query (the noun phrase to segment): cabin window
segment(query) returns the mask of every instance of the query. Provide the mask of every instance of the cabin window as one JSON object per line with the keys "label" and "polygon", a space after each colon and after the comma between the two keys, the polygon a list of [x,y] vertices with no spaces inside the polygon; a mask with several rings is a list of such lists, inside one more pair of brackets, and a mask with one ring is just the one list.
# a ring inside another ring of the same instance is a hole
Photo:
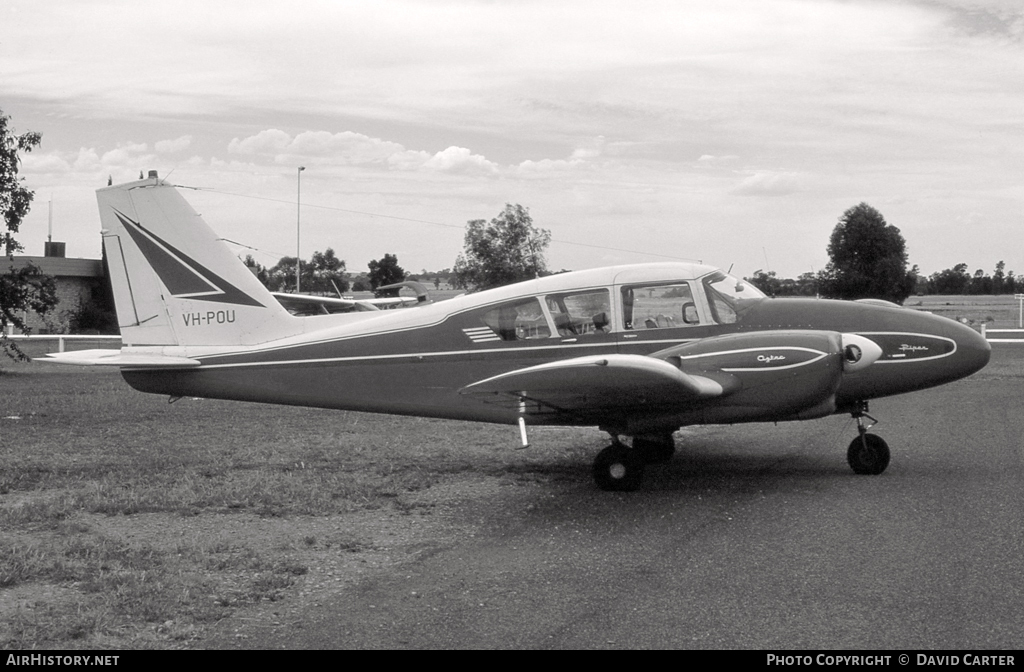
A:
{"label": "cabin window", "polygon": [[607,289],[575,293],[552,295],[546,296],[546,303],[559,336],[566,337],[607,333],[611,327],[610,296]]}
{"label": "cabin window", "polygon": [[679,282],[670,284],[627,287],[623,289],[623,304],[624,328],[628,330],[674,328],[700,325],[701,321],[692,290],[688,282]]}
{"label": "cabin window", "polygon": [[541,338],[547,338],[551,336],[551,332],[538,299],[531,298],[526,300],[501,305],[486,312],[482,317],[482,321],[489,327],[504,341],[511,341]]}

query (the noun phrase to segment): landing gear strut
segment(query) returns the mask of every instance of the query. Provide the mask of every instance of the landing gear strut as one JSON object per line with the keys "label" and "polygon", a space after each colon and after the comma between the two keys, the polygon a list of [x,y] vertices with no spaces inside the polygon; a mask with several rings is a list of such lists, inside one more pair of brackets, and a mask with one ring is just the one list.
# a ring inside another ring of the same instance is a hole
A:
{"label": "landing gear strut", "polygon": [[[867,402],[863,402],[851,415],[857,420],[859,436],[850,443],[847,455],[848,463],[856,474],[877,475],[883,473],[890,461],[890,451],[886,442],[879,436],[867,433],[868,429],[875,425],[878,421],[867,413],[868,408]],[[864,418],[871,420],[871,424],[865,426]]]}

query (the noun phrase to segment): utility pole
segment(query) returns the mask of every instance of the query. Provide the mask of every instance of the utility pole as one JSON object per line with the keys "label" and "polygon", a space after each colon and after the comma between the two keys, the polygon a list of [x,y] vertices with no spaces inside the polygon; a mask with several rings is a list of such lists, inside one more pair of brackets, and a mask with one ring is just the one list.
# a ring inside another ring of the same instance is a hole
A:
{"label": "utility pole", "polygon": [[301,210],[301,172],[305,170],[305,166],[299,166],[297,170],[297,248],[296,271],[296,293],[300,293],[301,289],[300,285],[301,265],[301,246],[300,242],[301,238],[300,226]]}

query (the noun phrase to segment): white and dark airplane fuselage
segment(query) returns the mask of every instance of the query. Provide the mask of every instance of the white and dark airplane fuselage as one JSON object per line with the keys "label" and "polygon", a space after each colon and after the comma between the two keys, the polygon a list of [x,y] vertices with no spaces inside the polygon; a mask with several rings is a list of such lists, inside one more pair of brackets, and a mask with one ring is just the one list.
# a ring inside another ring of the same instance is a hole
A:
{"label": "white and dark airplane fuselage", "polygon": [[[232,254],[170,184],[152,178],[98,191],[100,213],[124,347],[119,351],[70,352],[53,359],[70,363],[117,365],[128,384],[143,392],[513,424],[537,424],[598,426],[614,436],[614,443],[595,460],[595,478],[606,489],[634,489],[646,460],[636,454],[671,454],[672,432],[685,425],[810,419],[847,412],[861,420],[871,399],[937,386],[969,375],[987,364],[991,348],[977,332],[952,320],[876,301],[854,302],[807,299],[769,299],[747,283],[710,266],[679,263],[640,264],[565,273],[410,308],[299,317],[289,313]],[[888,448],[862,426],[848,454],[855,471],[879,474],[888,462]],[[633,437],[631,451],[618,437]]]}
{"label": "white and dark airplane fuselage", "polygon": [[[348,324],[324,327],[307,336],[235,351],[197,347],[181,349],[180,354],[203,362],[200,367],[184,369],[123,369],[124,378],[135,388],[145,392],[515,424],[520,414],[517,404],[492,404],[459,392],[474,383],[506,372],[577,357],[618,354],[671,357],[673,352],[701,354],[705,363],[729,371],[741,380],[741,387],[724,405],[718,398],[676,410],[665,399],[645,399],[642,390],[622,389],[612,408],[535,417],[530,424],[597,425],[625,435],[640,424],[670,431],[684,425],[800,419],[802,413],[834,397],[834,404],[819,415],[849,411],[859,402],[939,385],[975,372],[987,363],[990,347],[976,331],[948,319],[906,309],[840,301],[805,299],[748,299],[735,322],[650,329],[636,328],[563,335],[516,340],[474,337],[473,329],[483,329],[480,315],[509,302],[563,292],[567,287],[606,292],[617,299],[628,284],[614,284],[616,274],[641,275],[645,282],[697,280],[690,265],[659,264],[561,275],[428,305],[413,310],[355,314]],[[879,344],[883,355],[865,370],[843,376],[840,352],[828,353],[828,333],[855,333]],[[604,273],[609,284],[581,284],[578,275],[594,277]],[[701,341],[715,337],[714,343],[702,348]]]}

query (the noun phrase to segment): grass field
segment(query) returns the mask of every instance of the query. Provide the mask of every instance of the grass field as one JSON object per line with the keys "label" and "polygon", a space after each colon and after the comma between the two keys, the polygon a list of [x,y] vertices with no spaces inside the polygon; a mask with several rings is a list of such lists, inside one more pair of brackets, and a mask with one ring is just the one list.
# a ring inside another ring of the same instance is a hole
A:
{"label": "grass field", "polygon": [[957,320],[980,328],[981,323],[990,328],[1018,328],[1020,316],[1018,301],[1011,295],[986,296],[934,295],[932,296],[911,296],[903,303],[906,307],[930,312]]}
{"label": "grass field", "polygon": [[459,506],[485,506],[516,486],[534,486],[557,481],[589,482],[589,457],[606,440],[597,430],[550,430],[534,432],[540,449],[516,452],[518,430],[510,427],[185,398],[177,403],[131,390],[114,370],[5,362],[0,375],[0,649],[172,647],[200,641],[205,628],[239,609],[288,597],[316,594],[408,557],[457,533],[449,513]]}
{"label": "grass field", "polygon": [[[311,601],[379,568],[393,566],[465,532],[467,516],[452,513],[508,504],[510,492],[527,492],[529,499],[548,483],[589,483],[590,459],[607,440],[598,430],[534,430],[531,451],[516,451],[518,431],[510,427],[185,398],[177,403],[131,390],[114,370],[4,362],[0,373],[0,648],[135,648],[201,645],[204,631],[225,617],[264,603]],[[905,305],[990,328],[1016,326],[1017,305],[1012,297],[911,297]]]}

